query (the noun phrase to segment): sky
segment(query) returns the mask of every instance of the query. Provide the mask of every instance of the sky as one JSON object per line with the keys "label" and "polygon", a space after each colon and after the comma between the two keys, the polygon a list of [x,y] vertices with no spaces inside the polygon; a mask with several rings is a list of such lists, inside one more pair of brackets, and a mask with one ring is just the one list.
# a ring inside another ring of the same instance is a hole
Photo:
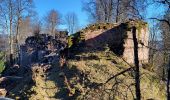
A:
{"label": "sky", "polygon": [[[58,11],[62,16],[63,19],[64,17],[67,13],[72,12],[76,13],[76,14],[78,17],[80,27],[85,27],[83,26],[87,25],[88,21],[88,16],[87,18],[86,11],[85,13],[82,9],[82,4],[81,0],[34,0],[35,8],[35,9],[37,12],[40,18],[41,18],[46,15],[46,13],[52,9],[54,9]],[[65,26],[61,25],[60,28],[65,28]]]}
{"label": "sky", "polygon": [[[35,5],[35,9],[37,12],[40,18],[43,18],[47,13],[49,11],[52,9],[54,9],[58,11],[62,16],[63,19],[64,17],[67,13],[72,12],[76,13],[77,16],[79,21],[79,25],[82,29],[84,27],[88,24],[89,20],[88,22],[88,16],[86,12],[82,10],[82,0],[34,0]],[[146,17],[145,21],[146,20],[150,25],[150,26],[152,25],[152,21],[150,20],[148,19],[152,17],[156,17],[160,18],[156,15],[158,15],[163,11],[163,7],[156,6],[154,5],[150,5],[152,6],[148,7]],[[59,28],[62,29],[66,29],[66,26],[62,25],[60,25]]]}

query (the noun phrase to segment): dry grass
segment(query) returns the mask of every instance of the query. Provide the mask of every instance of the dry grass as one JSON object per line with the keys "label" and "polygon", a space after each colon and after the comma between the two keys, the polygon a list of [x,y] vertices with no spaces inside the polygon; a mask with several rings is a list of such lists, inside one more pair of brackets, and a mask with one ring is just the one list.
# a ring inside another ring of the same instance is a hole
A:
{"label": "dry grass", "polygon": [[[75,67],[80,71],[86,74],[87,74],[87,80],[89,80],[89,83],[94,83],[98,84],[106,82],[107,79],[116,74],[120,72],[129,67],[124,61],[110,52],[111,53],[100,52],[97,52],[93,53],[83,53],[78,56],[87,57],[93,55],[94,55],[101,59],[95,60],[96,59],[87,60],[89,59],[83,60],[84,59],[78,60],[72,60],[68,61],[69,68]],[[79,97],[82,99],[103,99],[105,100],[111,98],[111,99],[120,100],[126,99],[127,100],[131,100],[135,97],[132,97],[135,95],[134,80],[132,72],[130,72],[119,76],[100,88],[101,89],[93,88],[89,90],[88,91],[88,86],[84,86],[84,91],[86,91],[84,95]],[[149,71],[142,68],[141,69],[141,77],[142,75],[141,82],[141,87],[142,99],[144,100],[148,99],[163,100],[165,99],[165,84],[162,82],[162,84],[160,84],[161,81],[158,79],[155,73]],[[82,84],[79,84],[79,87],[83,87]]]}

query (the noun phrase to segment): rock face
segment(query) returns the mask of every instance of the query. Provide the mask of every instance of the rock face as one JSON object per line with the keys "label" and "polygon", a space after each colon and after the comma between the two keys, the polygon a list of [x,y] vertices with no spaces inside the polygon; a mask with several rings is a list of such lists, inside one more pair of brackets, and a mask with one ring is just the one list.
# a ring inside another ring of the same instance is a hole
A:
{"label": "rock face", "polygon": [[92,50],[97,49],[102,47],[106,44],[108,44],[110,48],[114,51],[114,53],[118,54],[118,55],[123,57],[127,62],[132,63],[134,62],[133,50],[134,44],[133,44],[132,26],[134,26],[138,29],[136,31],[137,35],[136,35],[138,40],[139,46],[138,44],[139,50],[139,61],[142,63],[146,63],[148,62],[149,50],[147,47],[148,45],[149,33],[147,25],[147,23],[140,21],[127,21],[129,22],[118,24],[113,24],[105,23],[95,24],[88,27],[81,31],[85,36],[85,43],[87,48],[92,48]]}
{"label": "rock face", "polygon": [[3,88],[7,90],[7,93],[3,92],[5,91],[0,90],[1,94],[1,95],[5,95],[8,97],[17,99],[28,100],[26,99],[33,100],[55,100],[57,94],[60,89],[60,87],[65,87],[63,86],[64,82],[63,83],[64,79],[60,77],[59,73],[63,71],[61,67],[65,65],[65,59],[60,56],[60,52],[67,46],[66,35],[68,35],[63,33],[62,35],[58,35],[54,37],[47,34],[40,34],[33,36],[28,37],[25,41],[25,44],[20,47],[20,64],[21,66],[14,65],[14,67],[9,68],[5,75],[6,76],[10,76],[10,78],[7,78],[5,82],[3,78],[2,80],[1,78],[2,82],[0,82],[0,88]]}
{"label": "rock face", "polygon": [[66,35],[68,34],[63,35],[63,34],[58,36],[57,34],[55,37],[54,37],[47,34],[40,34],[36,36],[31,36],[26,39],[25,44],[20,46],[20,65],[26,67],[28,67],[32,65],[30,64],[41,63],[46,63],[51,61],[48,61],[60,52],[60,50],[61,50],[67,46],[66,39],[67,38]]}

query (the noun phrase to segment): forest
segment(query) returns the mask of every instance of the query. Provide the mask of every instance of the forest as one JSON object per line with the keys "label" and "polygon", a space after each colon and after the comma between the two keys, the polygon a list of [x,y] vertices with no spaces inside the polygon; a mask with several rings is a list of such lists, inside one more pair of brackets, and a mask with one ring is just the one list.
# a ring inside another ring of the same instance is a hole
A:
{"label": "forest", "polygon": [[43,0],[0,0],[0,100],[170,100],[170,0],[77,0],[73,1],[61,0],[51,0],[47,1]]}

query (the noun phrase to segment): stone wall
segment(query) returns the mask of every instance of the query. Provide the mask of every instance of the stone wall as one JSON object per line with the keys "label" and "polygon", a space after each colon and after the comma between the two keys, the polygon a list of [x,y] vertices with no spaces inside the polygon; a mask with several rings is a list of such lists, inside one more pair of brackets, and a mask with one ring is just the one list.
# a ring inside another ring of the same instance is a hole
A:
{"label": "stone wall", "polygon": [[[140,30],[141,32],[139,38],[138,36],[139,32],[137,29],[137,37],[139,42],[138,47],[138,53],[139,61],[142,63],[147,63],[149,58],[149,48],[145,47],[148,46],[149,36],[149,32],[147,27],[146,27]],[[132,32],[130,31],[128,32],[127,33],[128,38],[125,40],[124,48],[125,47],[123,55],[123,57],[128,61],[126,62],[133,63],[134,59],[134,51],[132,50],[134,50],[133,46],[134,48],[133,43],[134,45],[133,41],[132,37],[133,39]],[[140,44],[140,42],[144,44],[144,46]]]}
{"label": "stone wall", "polygon": [[[90,49],[90,48],[95,49],[102,47],[106,44],[109,44],[109,46],[115,53],[124,58],[127,62],[132,63],[134,62],[133,39],[132,35],[132,31],[131,27],[134,26],[137,28],[136,33],[138,34],[136,35],[139,43],[138,48],[139,46],[139,54],[138,52],[140,62],[143,63],[147,63],[148,61],[149,54],[149,50],[146,46],[148,46],[149,33],[147,25],[147,23],[140,21],[127,21],[129,22],[118,24],[102,24],[102,23],[94,25],[97,26],[95,27],[92,25],[88,27],[81,31],[85,34],[85,39],[86,47]],[[144,44],[145,46],[142,46],[140,43]]]}

